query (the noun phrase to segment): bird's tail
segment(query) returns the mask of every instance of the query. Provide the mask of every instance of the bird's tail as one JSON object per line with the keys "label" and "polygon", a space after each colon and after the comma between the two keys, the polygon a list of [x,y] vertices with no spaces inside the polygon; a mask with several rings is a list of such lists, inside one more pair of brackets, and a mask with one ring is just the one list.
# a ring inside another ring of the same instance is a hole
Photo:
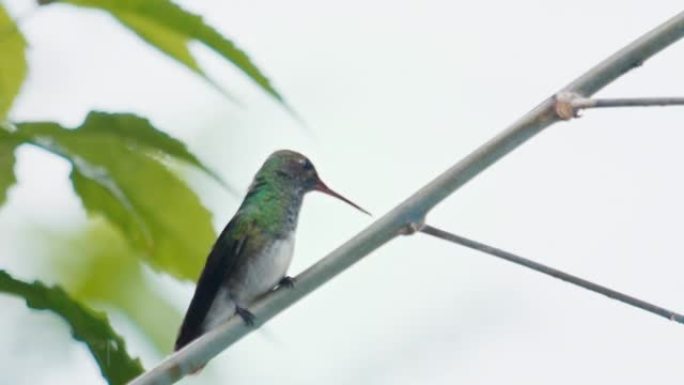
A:
{"label": "bird's tail", "polygon": [[179,331],[174,348],[174,352],[179,350],[200,336],[201,332],[196,328],[192,328],[188,327],[187,323],[184,322],[182,326]]}

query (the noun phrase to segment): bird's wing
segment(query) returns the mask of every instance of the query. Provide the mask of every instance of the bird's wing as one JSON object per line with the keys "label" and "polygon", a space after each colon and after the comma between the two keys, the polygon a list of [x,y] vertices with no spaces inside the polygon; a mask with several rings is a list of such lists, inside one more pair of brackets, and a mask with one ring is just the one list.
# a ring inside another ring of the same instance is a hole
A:
{"label": "bird's wing", "polygon": [[202,325],[222,283],[229,274],[243,254],[247,240],[248,231],[240,231],[237,235],[235,217],[224,229],[215,243],[208,257],[178,335],[174,350],[178,350],[199,336],[203,333]]}

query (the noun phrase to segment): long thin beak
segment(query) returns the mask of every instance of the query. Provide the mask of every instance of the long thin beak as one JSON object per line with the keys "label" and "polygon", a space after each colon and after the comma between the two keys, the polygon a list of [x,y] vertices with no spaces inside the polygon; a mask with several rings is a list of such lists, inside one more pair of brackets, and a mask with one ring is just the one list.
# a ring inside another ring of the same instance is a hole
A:
{"label": "long thin beak", "polygon": [[326,185],[319,179],[318,182],[314,188],[316,190],[341,200],[352,206],[362,212],[370,216],[372,216],[370,213],[348,199],[331,189]]}

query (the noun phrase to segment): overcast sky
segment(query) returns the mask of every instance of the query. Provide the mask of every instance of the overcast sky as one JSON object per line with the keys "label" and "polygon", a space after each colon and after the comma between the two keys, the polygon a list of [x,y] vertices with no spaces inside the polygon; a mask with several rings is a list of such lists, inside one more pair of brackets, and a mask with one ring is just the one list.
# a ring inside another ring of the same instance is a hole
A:
{"label": "overcast sky", "polygon": [[[91,109],[139,113],[190,144],[193,151],[232,183],[244,190],[265,157],[276,148],[291,148],[308,154],[328,184],[379,216],[585,70],[640,35],[681,11],[681,0],[600,2],[585,0],[569,2],[532,0],[463,2],[425,1],[197,0],[182,2],[244,48],[309,124],[305,130],[278,105],[230,66],[202,47],[193,47],[205,68],[244,104],[231,103],[188,71],[151,48],[102,13],[56,5],[31,15],[20,26],[29,41],[30,76],[11,114],[15,120],[49,119],[76,126]],[[206,371],[185,383],[276,384],[539,384],[618,383],[622,385],[667,382],[683,377],[684,327],[517,266],[417,234],[390,243],[226,351]],[[492,244],[670,308],[684,311],[684,261],[680,244],[683,221],[684,107],[587,111],[581,119],[555,125],[488,170],[436,208],[427,219],[431,224]],[[30,227],[83,226],[86,217],[68,182],[68,164],[34,149],[21,149],[17,170],[20,182],[0,214],[0,264],[19,276],[32,279]],[[0,344],[0,370],[16,384],[94,383],[103,382],[84,347],[70,342],[66,328],[40,328],[58,321],[27,311],[19,301],[0,297]],[[314,193],[305,199],[292,274],[301,271],[372,222],[338,201]],[[678,43],[604,90],[602,96],[684,96],[684,42]],[[240,202],[213,185],[199,183],[196,188],[212,212],[217,230],[227,222]],[[186,307],[194,287],[149,274],[181,310]],[[150,368],[158,359],[121,320],[134,350]],[[33,1],[6,1],[15,15],[32,8]],[[34,351],[62,344],[66,347],[40,356]]]}

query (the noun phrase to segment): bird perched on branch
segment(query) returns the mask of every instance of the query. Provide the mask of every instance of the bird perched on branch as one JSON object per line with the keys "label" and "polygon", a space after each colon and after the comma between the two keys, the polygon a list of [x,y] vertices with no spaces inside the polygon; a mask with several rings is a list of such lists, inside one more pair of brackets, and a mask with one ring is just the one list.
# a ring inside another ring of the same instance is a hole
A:
{"label": "bird perched on branch", "polygon": [[295,233],[298,217],[304,195],[311,191],[319,191],[337,198],[365,213],[369,213],[325,185],[319,177],[312,163],[303,155],[293,151],[281,150],[270,155],[256,175],[239,209],[217,239],[208,257],[176,340],[175,350],[178,350],[203,334],[237,314],[249,325],[254,324],[254,317],[247,307],[257,298],[278,286],[293,286],[293,279],[285,275],[293,256]]}

